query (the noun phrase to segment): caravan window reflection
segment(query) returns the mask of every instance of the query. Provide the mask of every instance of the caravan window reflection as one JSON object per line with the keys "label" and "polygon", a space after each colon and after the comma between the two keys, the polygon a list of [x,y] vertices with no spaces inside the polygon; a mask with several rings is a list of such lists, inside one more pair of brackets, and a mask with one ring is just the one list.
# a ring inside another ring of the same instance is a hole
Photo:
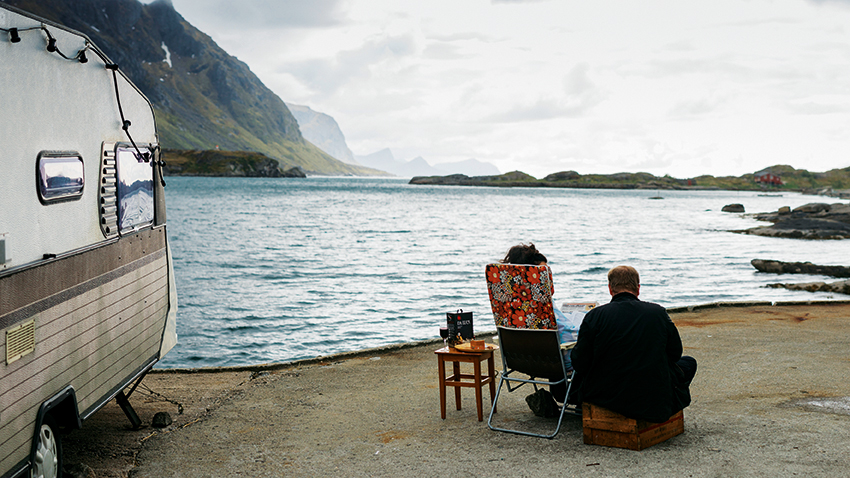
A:
{"label": "caravan window reflection", "polygon": [[38,155],[37,167],[39,200],[44,204],[79,199],[82,195],[84,184],[84,170],[82,157],[77,153],[45,153]]}
{"label": "caravan window reflection", "polygon": [[[135,148],[119,146],[116,150],[117,175],[118,212],[119,232],[124,233],[151,224],[154,217],[153,171],[150,162],[139,156]],[[149,149],[139,147],[142,153],[150,153]]]}

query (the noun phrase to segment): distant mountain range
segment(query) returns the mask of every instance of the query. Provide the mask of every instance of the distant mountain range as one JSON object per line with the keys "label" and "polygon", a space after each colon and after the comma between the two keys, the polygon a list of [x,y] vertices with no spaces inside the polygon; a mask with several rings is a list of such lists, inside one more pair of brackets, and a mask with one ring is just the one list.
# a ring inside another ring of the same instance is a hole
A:
{"label": "distant mountain range", "polygon": [[245,64],[223,50],[208,36],[185,21],[168,0],[158,0],[145,6],[136,0],[0,0],[4,3],[84,33],[134,82],[153,104],[161,146],[174,150],[220,150],[257,152],[277,160],[283,169],[298,167],[312,174],[380,175],[385,173],[338,160],[303,138],[295,118],[281,99],[264,85]]}
{"label": "distant mountain range", "polygon": [[408,161],[397,160],[388,148],[363,156],[355,156],[346,143],[344,135],[336,121],[329,115],[315,111],[308,106],[298,105],[287,103],[287,106],[297,120],[302,134],[306,139],[337,159],[350,164],[357,164],[387,172],[400,177],[407,177],[449,174],[465,174],[470,176],[495,175],[501,173],[494,165],[473,159],[458,162],[442,163],[433,166],[420,156]]}
{"label": "distant mountain range", "polygon": [[442,163],[433,166],[420,156],[408,161],[396,160],[390,149],[386,148],[368,155],[355,157],[358,163],[371,168],[382,170],[401,177],[430,176],[453,174],[464,174],[470,176],[483,176],[500,174],[499,170],[492,164],[471,159],[458,162]]}

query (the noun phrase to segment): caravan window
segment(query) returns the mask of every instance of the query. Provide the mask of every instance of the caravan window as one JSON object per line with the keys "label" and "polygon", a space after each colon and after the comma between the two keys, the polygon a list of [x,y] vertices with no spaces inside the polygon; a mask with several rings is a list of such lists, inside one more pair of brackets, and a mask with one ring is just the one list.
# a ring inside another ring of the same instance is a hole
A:
{"label": "caravan window", "polygon": [[[151,224],[154,218],[153,169],[149,160],[139,156],[135,148],[131,147],[119,146],[116,150],[118,207],[119,232],[124,233]],[[150,153],[149,149],[140,147],[141,153]]]}
{"label": "caravan window", "polygon": [[40,201],[45,204],[79,199],[82,195],[84,186],[84,170],[82,156],[75,152],[41,152],[37,160],[37,171],[38,193]]}

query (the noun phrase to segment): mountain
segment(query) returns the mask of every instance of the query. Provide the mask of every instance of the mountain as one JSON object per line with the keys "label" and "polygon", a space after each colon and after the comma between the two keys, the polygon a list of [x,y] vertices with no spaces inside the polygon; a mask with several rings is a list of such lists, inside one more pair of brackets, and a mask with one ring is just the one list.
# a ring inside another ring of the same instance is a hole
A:
{"label": "mountain", "polygon": [[452,174],[464,174],[470,176],[483,176],[500,174],[499,170],[494,165],[473,159],[449,163],[443,163],[433,166],[420,156],[408,161],[396,160],[390,149],[386,148],[371,154],[363,156],[355,156],[356,160],[361,164],[368,167],[382,170],[401,177],[430,176],[436,176]]}
{"label": "mountain", "polygon": [[403,172],[403,162],[396,160],[388,147],[367,155],[355,155],[355,158],[358,163],[368,167],[388,172],[388,173],[399,176],[406,176]]}
{"label": "mountain", "polygon": [[337,122],[329,115],[315,111],[306,106],[287,103],[286,105],[297,121],[303,137],[336,159],[349,164],[358,164],[352,152],[346,143],[345,138]]}
{"label": "mountain", "polygon": [[252,73],[247,65],[223,50],[208,36],[191,25],[177,13],[169,0],[158,0],[145,6],[136,0],[0,0],[5,3],[84,33],[128,76],[153,104],[162,148],[184,150],[192,149],[209,150],[251,151],[262,153],[278,161],[283,168],[300,167],[308,173],[367,175],[383,173],[360,166],[341,162],[304,139],[295,118],[280,98],[270,90]]}
{"label": "mountain", "polygon": [[386,148],[371,154],[363,156],[355,156],[356,160],[361,164],[368,167],[382,170],[397,176],[406,177],[429,175],[435,175],[446,174],[442,170],[432,167],[423,158],[419,157],[409,161],[402,161],[395,159],[390,149]]}

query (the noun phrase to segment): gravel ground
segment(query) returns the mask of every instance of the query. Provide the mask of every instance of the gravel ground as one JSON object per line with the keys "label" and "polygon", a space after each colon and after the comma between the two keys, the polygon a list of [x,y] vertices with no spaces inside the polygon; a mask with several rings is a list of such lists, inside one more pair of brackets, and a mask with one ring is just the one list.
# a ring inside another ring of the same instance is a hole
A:
{"label": "gravel ground", "polygon": [[[79,476],[112,477],[331,476],[350,477],[493,476],[667,476],[692,477],[783,476],[850,476],[850,353],[850,303],[837,302],[770,306],[731,304],[670,313],[681,332],[686,353],[698,359],[699,370],[692,386],[693,403],[685,411],[685,433],[641,452],[583,444],[580,418],[567,416],[559,434],[551,440],[494,432],[476,418],[473,390],[463,389],[462,410],[455,410],[450,396],[446,420],[440,419],[435,350],[443,344],[437,341],[328,357],[295,363],[263,365],[244,369],[161,371],[148,375],[130,399],[145,425],[134,431],[116,404],[110,403],[64,440],[66,463]],[[500,397],[498,419],[513,426],[552,427],[556,421],[535,418],[524,405],[525,389]],[[167,411],[175,421],[161,430],[150,427],[154,413]]]}

